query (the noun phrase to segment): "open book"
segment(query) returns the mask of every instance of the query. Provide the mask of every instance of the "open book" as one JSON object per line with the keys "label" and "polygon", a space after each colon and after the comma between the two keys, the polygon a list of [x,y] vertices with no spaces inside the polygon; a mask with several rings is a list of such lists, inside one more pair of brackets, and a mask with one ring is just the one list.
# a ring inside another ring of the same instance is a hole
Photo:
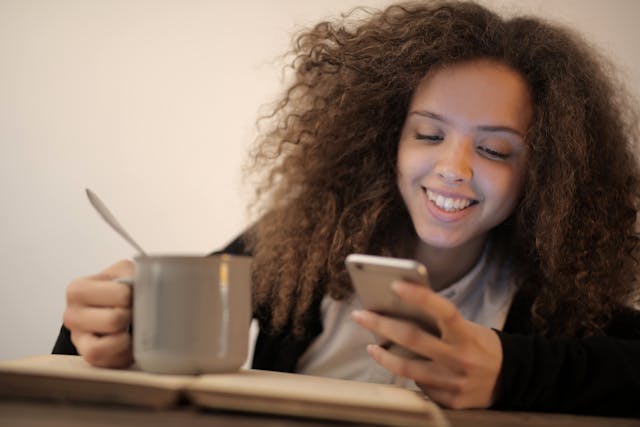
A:
{"label": "open book", "polygon": [[303,375],[256,370],[241,370],[235,373],[192,376],[150,374],[133,369],[125,370],[102,369],[90,366],[79,356],[48,355],[0,362],[0,396],[23,398],[44,398],[60,400],[124,404],[157,408],[168,408],[185,401],[205,408],[360,422],[396,426],[447,426],[448,423],[437,406],[416,392],[392,386]]}

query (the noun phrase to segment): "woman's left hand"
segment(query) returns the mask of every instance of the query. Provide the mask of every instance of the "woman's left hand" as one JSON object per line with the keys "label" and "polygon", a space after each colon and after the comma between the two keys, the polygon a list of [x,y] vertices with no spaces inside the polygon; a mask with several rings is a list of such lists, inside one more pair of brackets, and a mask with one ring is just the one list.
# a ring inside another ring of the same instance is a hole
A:
{"label": "woman's left hand", "polygon": [[408,349],[424,358],[409,359],[393,354],[377,345],[371,345],[366,349],[376,362],[394,374],[411,379],[433,400],[447,407],[456,409],[467,408],[485,408],[491,406],[495,399],[496,389],[502,361],[502,347],[498,336],[492,329],[465,320],[453,304],[428,288],[404,282],[396,282],[393,286],[395,291],[404,302],[418,307],[435,321],[440,331],[440,337],[435,336],[411,322],[379,315],[369,311],[354,311],[352,317],[359,325]]}

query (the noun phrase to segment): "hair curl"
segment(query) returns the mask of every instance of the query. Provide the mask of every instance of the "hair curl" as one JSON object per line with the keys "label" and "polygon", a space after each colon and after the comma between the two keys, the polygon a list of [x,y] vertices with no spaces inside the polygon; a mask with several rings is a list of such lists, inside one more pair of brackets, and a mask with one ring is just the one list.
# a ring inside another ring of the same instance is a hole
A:
{"label": "hair curl", "polygon": [[639,133],[630,107],[615,85],[607,64],[573,33],[531,16],[505,19],[475,3],[438,1],[397,4],[359,19],[353,12],[334,22],[322,22],[297,37],[293,50],[294,80],[270,117],[271,128],[258,140],[251,157],[250,173],[261,174],[254,205],[261,217],[248,234],[254,257],[254,300],[263,326],[276,333],[291,323],[295,334],[304,335],[305,317],[314,298],[327,294],[341,300],[353,293],[343,262],[347,254],[355,252],[395,255],[402,233],[413,227],[396,185],[396,155],[399,137],[413,90],[430,69],[484,57],[506,65],[523,75],[532,93],[533,117],[526,139],[531,148],[523,197],[512,216],[494,231],[515,260],[519,285],[535,299],[532,310],[534,330],[546,335],[585,336],[601,333],[617,306],[628,301],[636,286],[638,236],[635,227],[638,204],[639,169],[633,151]]}

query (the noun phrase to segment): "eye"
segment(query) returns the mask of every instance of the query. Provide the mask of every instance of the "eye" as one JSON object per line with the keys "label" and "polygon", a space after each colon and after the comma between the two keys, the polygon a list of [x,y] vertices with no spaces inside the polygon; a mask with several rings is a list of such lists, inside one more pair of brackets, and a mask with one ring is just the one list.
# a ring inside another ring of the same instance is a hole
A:
{"label": "eye", "polygon": [[416,133],[415,138],[415,139],[420,140],[422,140],[430,143],[434,143],[442,141],[445,138],[441,135],[437,134],[424,134]]}
{"label": "eye", "polygon": [[510,155],[511,154],[494,150],[486,146],[478,146],[477,149],[482,155],[490,159],[499,160],[503,160],[507,159]]}

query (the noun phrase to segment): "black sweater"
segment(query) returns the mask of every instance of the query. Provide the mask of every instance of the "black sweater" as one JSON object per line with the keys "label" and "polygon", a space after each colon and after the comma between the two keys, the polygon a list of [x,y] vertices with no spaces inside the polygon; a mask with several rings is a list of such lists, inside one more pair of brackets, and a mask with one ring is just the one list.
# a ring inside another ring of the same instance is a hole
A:
{"label": "black sweater", "polygon": [[[570,338],[548,338],[531,335],[530,316],[531,301],[521,293],[516,293],[503,330],[498,332],[503,350],[503,362],[500,375],[499,393],[494,409],[575,413],[616,416],[640,416],[640,312],[623,306],[619,309],[605,332],[605,336],[578,339]],[[322,331],[320,308],[322,295],[317,295],[311,310],[306,315],[307,333],[303,338],[295,338],[288,328],[277,335],[267,335],[262,327],[257,340],[252,364],[253,368],[289,372],[295,372],[298,360],[310,344]],[[63,354],[78,354],[71,341],[69,332],[63,325],[52,353]],[[240,237],[220,252],[249,255]],[[269,320],[263,317],[256,316],[261,324]]]}

